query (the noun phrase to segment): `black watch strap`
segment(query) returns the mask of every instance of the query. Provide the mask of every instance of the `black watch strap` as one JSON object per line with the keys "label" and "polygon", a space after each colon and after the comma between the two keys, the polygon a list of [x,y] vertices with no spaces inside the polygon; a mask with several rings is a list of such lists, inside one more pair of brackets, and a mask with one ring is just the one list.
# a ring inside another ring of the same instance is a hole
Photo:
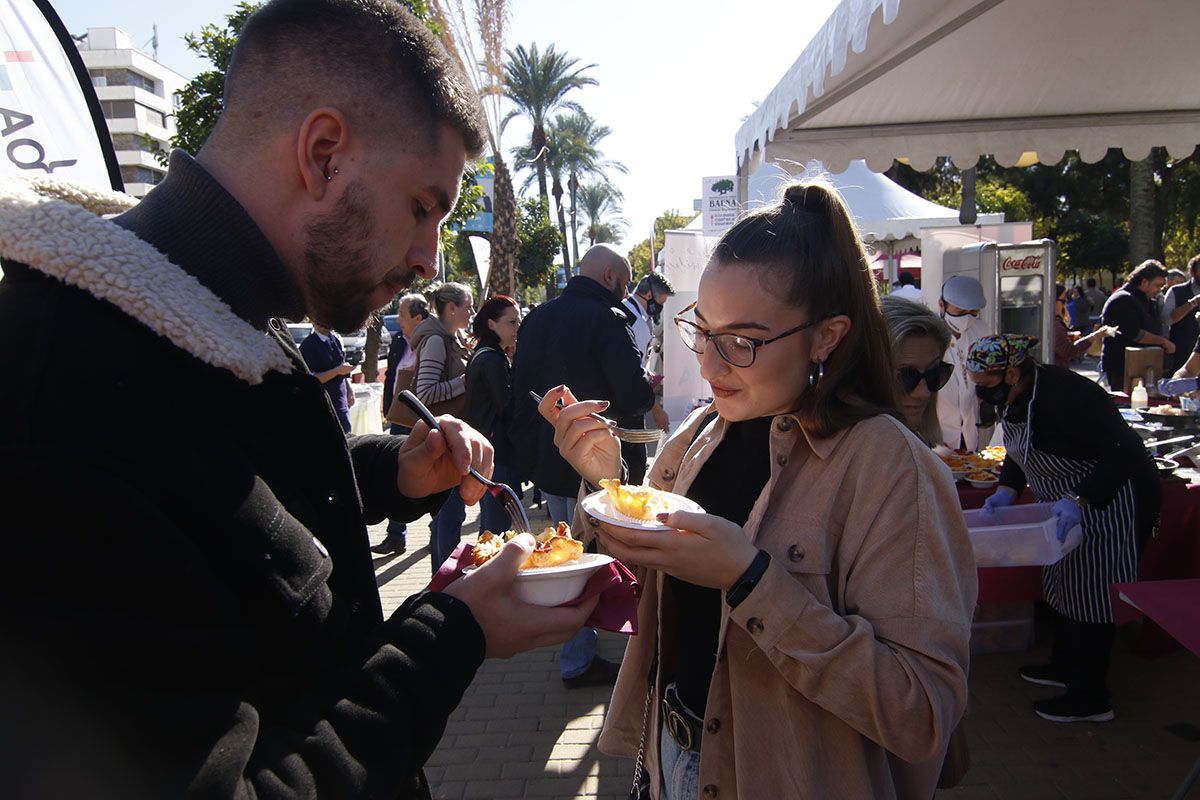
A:
{"label": "black watch strap", "polygon": [[738,581],[726,593],[726,601],[730,608],[736,608],[750,594],[760,581],[765,573],[770,562],[770,555],[765,551],[760,549],[754,559]]}

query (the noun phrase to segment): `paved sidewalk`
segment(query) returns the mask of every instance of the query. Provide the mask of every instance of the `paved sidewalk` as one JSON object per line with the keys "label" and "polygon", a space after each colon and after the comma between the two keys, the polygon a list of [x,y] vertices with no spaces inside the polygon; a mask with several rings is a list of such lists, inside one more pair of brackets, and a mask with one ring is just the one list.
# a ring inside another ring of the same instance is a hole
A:
{"label": "paved sidewalk", "polygon": [[[1111,674],[1116,721],[1104,724],[1056,725],[1034,717],[1029,703],[1055,691],[1025,683],[1015,676],[1019,665],[1046,658],[1047,644],[1041,641],[1032,652],[978,656],[972,664],[970,710],[967,722],[973,765],[962,786],[936,795],[947,800],[1038,800],[1048,798],[1076,800],[1169,798],[1200,752],[1200,661],[1182,649],[1153,660],[1130,653],[1139,632],[1135,626],[1120,631]],[[530,797],[625,800],[632,777],[632,762],[601,756],[595,745],[610,692],[608,687],[568,691],[561,686],[555,649],[542,649],[505,661],[486,661],[447,727],[441,744],[428,763],[427,773],[437,799]],[[428,518],[410,526],[408,553],[376,559],[376,571],[386,613],[426,584],[430,575]],[[606,658],[620,659],[625,638],[601,632],[600,651]],[[464,538],[475,539],[475,509],[469,509]],[[382,540],[385,525],[372,527],[372,541]]]}

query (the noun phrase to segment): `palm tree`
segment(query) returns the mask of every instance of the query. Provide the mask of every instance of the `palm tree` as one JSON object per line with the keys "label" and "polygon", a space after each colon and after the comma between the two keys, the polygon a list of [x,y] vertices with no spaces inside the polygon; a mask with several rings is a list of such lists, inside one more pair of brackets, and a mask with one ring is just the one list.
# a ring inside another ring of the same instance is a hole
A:
{"label": "palm tree", "polygon": [[507,0],[430,0],[432,14],[441,31],[443,44],[468,77],[483,103],[487,124],[488,142],[492,155],[494,174],[494,212],[491,242],[491,265],[486,293],[515,295],[517,288],[517,256],[516,205],[511,176],[502,154],[501,138],[504,122],[500,115],[505,76],[503,63],[505,34],[508,20]]}
{"label": "palm tree", "polygon": [[582,185],[579,190],[579,197],[588,223],[585,232],[591,246],[599,242],[619,243],[622,237],[621,227],[629,223],[618,215],[622,212],[620,201],[624,199],[622,193],[610,184],[601,182]]}
{"label": "palm tree", "polygon": [[568,186],[570,194],[571,239],[574,243],[574,261],[578,262],[577,202],[580,178],[589,176],[601,178],[608,183],[608,170],[614,170],[626,174],[628,169],[620,162],[603,158],[598,144],[612,132],[608,126],[601,125],[585,113],[576,113],[557,120],[557,127],[563,137],[562,158],[568,177]]}
{"label": "palm tree", "polygon": [[507,51],[504,66],[503,93],[516,107],[505,116],[501,123],[501,131],[513,118],[525,116],[532,125],[530,148],[537,173],[540,197],[549,204],[546,176],[545,148],[548,142],[547,124],[551,114],[559,110],[582,111],[581,106],[566,97],[572,90],[597,84],[597,80],[583,74],[595,64],[577,67],[578,60],[556,51],[552,43],[542,52],[535,43],[527,49],[522,45]]}

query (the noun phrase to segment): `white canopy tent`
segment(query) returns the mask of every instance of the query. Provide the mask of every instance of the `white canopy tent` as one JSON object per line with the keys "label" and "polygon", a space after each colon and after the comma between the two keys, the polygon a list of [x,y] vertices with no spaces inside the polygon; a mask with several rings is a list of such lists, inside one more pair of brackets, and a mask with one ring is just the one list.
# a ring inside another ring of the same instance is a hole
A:
{"label": "white canopy tent", "polygon": [[[747,207],[752,208],[775,201],[785,184],[797,178],[821,175],[838,190],[854,218],[864,242],[875,245],[874,249],[885,254],[888,262],[883,274],[887,281],[895,280],[897,273],[893,257],[895,253],[918,248],[922,228],[958,225],[958,211],[927,200],[905,189],[882,174],[870,170],[865,161],[854,159],[842,173],[827,175],[819,162],[810,162],[804,170],[794,174],[779,164],[763,164],[749,179],[747,185]],[[978,225],[1004,222],[1003,213],[977,214]]]}
{"label": "white canopy tent", "polygon": [[980,155],[992,154],[1001,165],[1056,164],[1068,149],[1078,149],[1084,161],[1098,161],[1110,147],[1122,148],[1130,160],[1143,160],[1154,146],[1164,146],[1176,157],[1188,155],[1200,141],[1200,52],[1193,39],[1200,26],[1200,1],[1188,0],[843,0],[787,73],[739,130],[736,139],[739,174],[751,175],[762,161],[801,163],[818,158],[832,171],[843,171],[853,159],[864,158],[872,170],[883,171],[898,157],[923,171],[940,156],[950,156],[959,167],[973,166]]}

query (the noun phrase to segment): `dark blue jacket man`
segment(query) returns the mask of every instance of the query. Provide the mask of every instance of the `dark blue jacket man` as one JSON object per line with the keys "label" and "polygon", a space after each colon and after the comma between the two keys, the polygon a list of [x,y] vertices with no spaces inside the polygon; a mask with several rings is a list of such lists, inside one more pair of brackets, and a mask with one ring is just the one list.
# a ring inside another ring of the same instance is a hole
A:
{"label": "dark blue jacket man", "polygon": [[353,371],[353,367],[345,361],[344,350],[340,341],[329,329],[314,325],[314,331],[300,344],[300,351],[307,366],[321,382],[344,432],[348,434],[351,430],[346,381],[349,374]]}
{"label": "dark blue jacket man", "polygon": [[627,293],[630,270],[627,262],[607,245],[596,245],[579,261],[580,275],[571,278],[561,296],[535,308],[522,324],[513,367],[514,416],[512,434],[521,472],[546,494],[575,498],[581,478],[561,456],[553,441],[554,429],[539,415],[529,390],[542,394],[561,383],[570,387],[577,398],[611,401],[608,415],[624,427],[643,427],[643,416],[654,404],[654,395],[641,364],[641,358],[620,303]]}

